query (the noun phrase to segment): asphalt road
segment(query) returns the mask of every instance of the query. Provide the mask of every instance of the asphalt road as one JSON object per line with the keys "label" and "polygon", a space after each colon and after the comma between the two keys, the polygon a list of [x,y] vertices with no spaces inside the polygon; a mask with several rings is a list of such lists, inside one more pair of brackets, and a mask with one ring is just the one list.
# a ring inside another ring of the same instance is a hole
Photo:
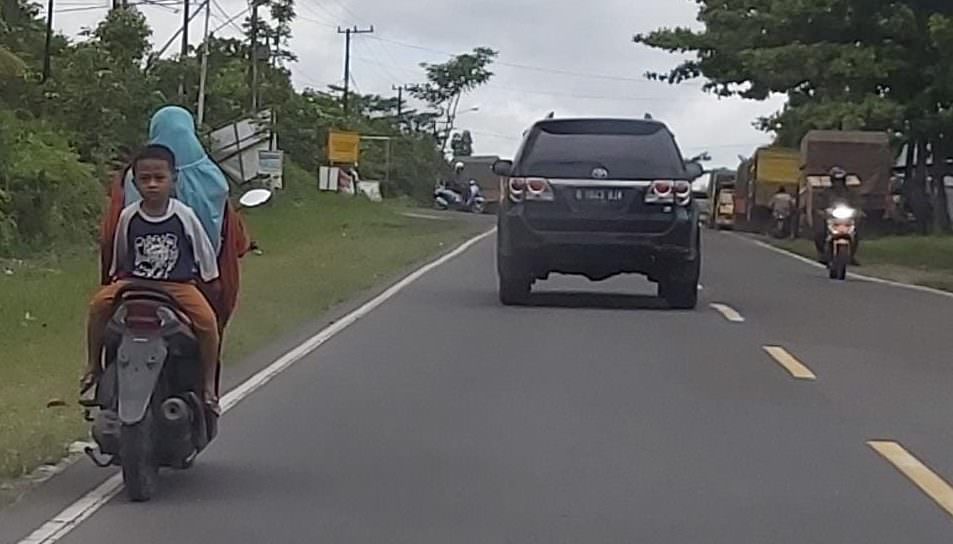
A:
{"label": "asphalt road", "polygon": [[[953,491],[943,481],[953,481],[953,361],[950,356],[953,298],[866,282],[830,283],[823,271],[723,233],[705,237],[702,304],[696,312],[670,312],[652,296],[655,288],[636,276],[596,284],[565,277],[539,284],[532,308],[502,308],[496,301],[492,239],[425,276],[272,381],[225,416],[220,437],[191,472],[164,474],[159,497],[145,506],[116,498],[59,541],[68,544],[201,542],[206,543],[314,542],[347,543],[834,543],[953,543],[953,515],[941,507],[953,503]],[[80,474],[65,474],[0,518],[0,542],[16,542],[30,532],[43,508],[54,513],[89,489]],[[895,456],[909,477],[867,443],[875,439],[900,443],[890,451],[915,456],[919,463]],[[708,304],[725,303],[745,320],[732,323]],[[765,345],[784,348],[783,366],[764,350]],[[815,379],[795,379],[799,365]]]}

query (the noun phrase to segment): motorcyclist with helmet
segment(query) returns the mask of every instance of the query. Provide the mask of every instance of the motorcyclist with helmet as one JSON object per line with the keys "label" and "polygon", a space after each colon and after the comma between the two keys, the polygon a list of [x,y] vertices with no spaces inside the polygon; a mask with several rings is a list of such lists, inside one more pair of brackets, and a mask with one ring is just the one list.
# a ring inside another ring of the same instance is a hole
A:
{"label": "motorcyclist with helmet", "polygon": [[[827,231],[826,210],[834,207],[838,204],[843,204],[857,210],[860,215],[859,207],[853,202],[853,196],[848,186],[848,174],[843,168],[836,166],[831,169],[829,176],[831,183],[830,189],[819,198],[813,208],[813,221],[814,239],[819,261],[826,264],[828,259],[826,246],[827,242]],[[859,232],[854,234],[854,242],[851,253],[851,261],[853,265],[857,266],[856,253],[860,241]]]}

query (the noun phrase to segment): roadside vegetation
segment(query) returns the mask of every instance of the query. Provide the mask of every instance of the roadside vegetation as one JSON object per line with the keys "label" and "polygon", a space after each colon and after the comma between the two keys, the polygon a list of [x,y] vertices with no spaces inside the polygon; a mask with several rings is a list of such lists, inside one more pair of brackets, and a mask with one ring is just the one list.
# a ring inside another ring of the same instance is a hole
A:
{"label": "roadside vegetation", "polygon": [[[780,111],[755,121],[759,128],[772,134],[777,146],[797,149],[810,130],[879,131],[889,134],[895,154],[889,158],[906,157],[895,171],[904,215],[911,213],[913,230],[921,235],[953,234],[947,194],[939,180],[953,175],[953,40],[953,2],[827,0],[820,2],[698,0],[698,24],[660,29],[635,36],[635,43],[679,55],[679,60],[670,70],[645,74],[650,79],[677,84],[699,81],[702,90],[719,96],[761,100],[780,95],[788,99]],[[948,239],[905,237],[863,241],[860,256],[867,272],[881,266],[881,273],[917,283],[948,285],[950,243]],[[794,243],[799,252],[810,244]]]}
{"label": "roadside vegetation", "polygon": [[[411,204],[400,199],[376,205],[363,198],[321,194],[312,189],[308,174],[295,168],[289,172],[287,192],[267,207],[247,211],[248,224],[262,250],[262,255],[249,254],[243,261],[243,286],[238,313],[226,334],[226,367],[304,321],[318,318],[331,307],[399,274],[409,266],[451,247],[486,226],[471,221],[415,219],[404,215]],[[54,463],[64,456],[69,442],[86,437],[87,428],[75,399],[83,359],[86,304],[98,281],[97,256],[92,250],[56,257],[3,261],[0,271],[0,351],[4,357],[0,370],[0,395],[5,405],[0,414],[0,481],[22,475],[40,464]]]}
{"label": "roadside vegetation", "polygon": [[[192,43],[187,54],[170,56],[152,46],[167,39],[153,34],[143,14],[134,6],[112,8],[99,24],[76,38],[53,33],[47,49],[43,4],[33,0],[10,0],[0,3],[0,331],[0,400],[0,497],[15,477],[62,458],[70,441],[84,437],[87,429],[76,403],[88,297],[98,286],[96,239],[108,175],[145,141],[151,115],[161,106],[175,104],[197,111],[203,43]],[[415,220],[401,213],[416,202],[429,201],[434,183],[450,171],[444,150],[470,153],[473,138],[455,134],[454,124],[461,96],[490,80],[495,51],[481,46],[439,64],[422,64],[419,83],[409,86],[403,99],[351,92],[345,113],[342,88],[294,88],[290,68],[297,58],[288,48],[295,11],[294,0],[260,0],[257,20],[245,19],[243,39],[209,38],[207,96],[203,132],[253,114],[250,69],[253,36],[268,46],[269,57],[258,60],[259,106],[275,112],[277,141],[285,153],[285,187],[266,208],[246,210],[251,231],[264,253],[245,258],[240,308],[226,336],[226,362],[240,359],[303,321],[321,316],[328,308],[392,277],[408,266],[449,247],[480,228],[471,222]],[[384,204],[317,192],[317,167],[327,163],[326,141],[332,128],[391,138],[388,176],[384,146],[369,143],[361,150],[360,177],[391,182],[381,188],[387,199]]]}
{"label": "roadside vegetation", "polygon": [[[862,265],[853,270],[861,274],[884,279],[939,289],[953,292],[953,236],[893,236],[876,239],[862,240],[858,257]],[[771,240],[777,246],[810,259],[817,258],[813,242],[801,239],[799,240]]]}

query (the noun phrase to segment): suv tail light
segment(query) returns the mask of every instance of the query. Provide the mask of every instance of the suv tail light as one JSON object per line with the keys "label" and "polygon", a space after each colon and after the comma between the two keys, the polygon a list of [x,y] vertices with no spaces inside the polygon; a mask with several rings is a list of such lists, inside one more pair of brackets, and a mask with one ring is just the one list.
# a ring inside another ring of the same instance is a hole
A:
{"label": "suv tail light", "polygon": [[645,195],[645,202],[651,204],[669,204],[678,203],[679,205],[686,206],[691,202],[691,183],[683,180],[656,180],[651,183]]}
{"label": "suv tail light", "polygon": [[508,189],[509,197],[512,202],[533,201],[553,201],[555,197],[551,184],[547,179],[541,178],[510,178],[508,184]]}
{"label": "suv tail light", "polygon": [[690,182],[683,180],[675,181],[674,188],[676,202],[680,205],[685,206],[691,202],[692,194],[692,187]]}
{"label": "suv tail light", "polygon": [[666,180],[656,180],[658,181],[653,181],[646,192],[645,199],[645,203],[672,203],[674,200],[674,181]]}

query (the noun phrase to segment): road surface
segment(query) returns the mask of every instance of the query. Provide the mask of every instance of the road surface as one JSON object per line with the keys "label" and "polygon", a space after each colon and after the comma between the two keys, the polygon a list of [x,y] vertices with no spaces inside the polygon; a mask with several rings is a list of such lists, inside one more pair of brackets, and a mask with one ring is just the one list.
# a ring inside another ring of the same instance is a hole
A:
{"label": "road surface", "polygon": [[[728,234],[706,233],[702,301],[696,312],[672,312],[652,297],[655,288],[636,276],[596,284],[565,277],[539,284],[532,308],[503,308],[496,301],[492,238],[486,240],[417,281],[250,396],[225,416],[220,437],[191,472],[164,474],[160,494],[151,504],[132,504],[118,496],[58,541],[66,544],[203,542],[228,544],[269,542],[386,543],[846,543],[953,543],[953,426],[953,362],[950,357],[953,298],[856,280],[841,285],[827,280],[824,271]],[[106,476],[81,463],[0,516],[0,542],[17,542]]]}

